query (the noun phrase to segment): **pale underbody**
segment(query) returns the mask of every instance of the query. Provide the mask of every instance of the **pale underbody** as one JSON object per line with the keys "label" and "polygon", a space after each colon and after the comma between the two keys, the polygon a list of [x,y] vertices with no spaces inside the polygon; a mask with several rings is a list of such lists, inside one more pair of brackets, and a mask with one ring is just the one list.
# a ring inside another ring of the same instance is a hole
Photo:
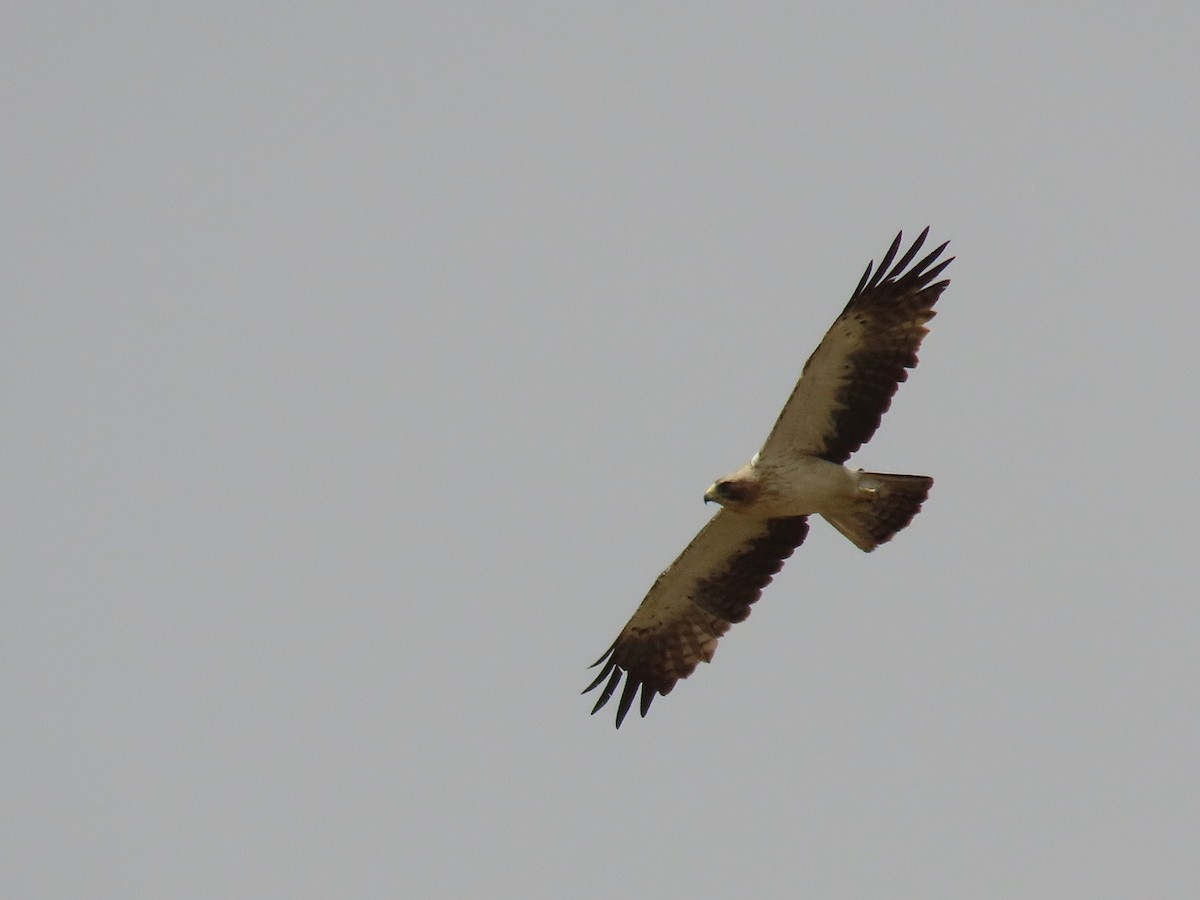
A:
{"label": "pale underbody", "polygon": [[783,465],[764,463],[756,458],[742,468],[719,479],[706,493],[705,500],[716,502],[733,512],[761,519],[818,514],[837,515],[874,494],[880,483],[867,473],[816,457],[802,456]]}

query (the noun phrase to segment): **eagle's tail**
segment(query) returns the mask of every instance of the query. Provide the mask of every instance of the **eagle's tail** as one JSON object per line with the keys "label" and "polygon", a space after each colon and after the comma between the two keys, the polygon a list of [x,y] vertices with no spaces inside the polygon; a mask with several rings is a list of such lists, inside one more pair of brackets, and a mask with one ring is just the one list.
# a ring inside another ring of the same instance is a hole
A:
{"label": "eagle's tail", "polygon": [[934,479],[924,476],[870,473],[859,470],[858,475],[859,498],[849,507],[833,515],[825,515],[826,519],[840,532],[862,550],[869,552],[879,545],[890,540],[895,534],[909,524],[927,497]]}

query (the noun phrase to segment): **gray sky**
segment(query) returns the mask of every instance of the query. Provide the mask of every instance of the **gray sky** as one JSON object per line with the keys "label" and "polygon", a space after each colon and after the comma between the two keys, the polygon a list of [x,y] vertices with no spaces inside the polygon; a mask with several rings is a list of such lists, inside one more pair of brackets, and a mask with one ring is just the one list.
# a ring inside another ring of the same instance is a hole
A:
{"label": "gray sky", "polygon": [[[698,4],[296,4],[6,3],[0,17],[3,436],[0,895],[7,897],[1193,897],[1200,879],[1200,612],[1195,585],[1198,423],[1194,365],[1200,178],[1200,6],[1177,3],[740,4],[736,13]],[[704,487],[756,451],[811,351],[872,257],[926,225],[958,255],[920,364],[857,466],[935,475],[933,498],[898,540],[867,557],[821,521],[749,618],[723,640],[715,660],[618,732],[577,693],[654,578],[705,521]]]}

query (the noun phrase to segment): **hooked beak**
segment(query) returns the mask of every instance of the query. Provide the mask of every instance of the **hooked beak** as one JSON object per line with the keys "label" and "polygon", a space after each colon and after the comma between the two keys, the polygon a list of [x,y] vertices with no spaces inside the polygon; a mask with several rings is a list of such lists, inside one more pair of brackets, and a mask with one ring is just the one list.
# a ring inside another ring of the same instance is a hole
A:
{"label": "hooked beak", "polygon": [[705,505],[711,502],[719,502],[716,490],[715,482],[713,485],[709,487],[704,496]]}

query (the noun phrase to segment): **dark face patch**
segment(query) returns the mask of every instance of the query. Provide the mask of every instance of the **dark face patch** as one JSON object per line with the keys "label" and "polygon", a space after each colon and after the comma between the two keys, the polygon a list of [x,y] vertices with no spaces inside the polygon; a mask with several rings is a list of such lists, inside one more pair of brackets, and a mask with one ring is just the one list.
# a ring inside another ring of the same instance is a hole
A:
{"label": "dark face patch", "polygon": [[716,491],[720,498],[735,504],[742,505],[752,503],[757,498],[759,491],[758,485],[752,482],[741,480],[727,480],[716,483]]}

